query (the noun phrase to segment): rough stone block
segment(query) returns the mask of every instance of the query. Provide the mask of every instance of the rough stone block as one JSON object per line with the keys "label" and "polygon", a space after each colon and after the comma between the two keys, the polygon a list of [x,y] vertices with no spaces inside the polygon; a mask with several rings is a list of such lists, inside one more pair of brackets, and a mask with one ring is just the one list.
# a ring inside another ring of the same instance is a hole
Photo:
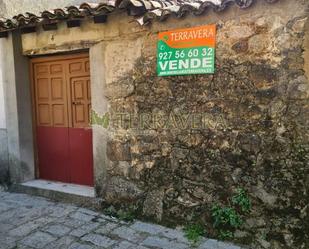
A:
{"label": "rough stone block", "polygon": [[79,228],[75,229],[74,230],[70,232],[70,235],[77,237],[81,237],[97,228],[100,224],[101,223],[97,223],[91,222],[92,223],[88,223],[84,225]]}
{"label": "rough stone block", "polygon": [[103,234],[105,235],[108,234],[114,229],[119,226],[119,224],[111,222],[109,222],[105,224],[95,231],[98,233]]}
{"label": "rough stone block", "polygon": [[136,222],[130,226],[133,229],[137,231],[143,232],[155,235],[156,234],[158,234],[164,231],[164,227],[158,225],[146,223],[140,222],[138,221]]}
{"label": "rough stone block", "polygon": [[60,219],[59,220],[58,218],[57,223],[61,224],[65,224],[63,225],[74,228],[77,228],[85,224],[86,222],[82,220],[75,219],[70,217],[65,217]]}
{"label": "rough stone block", "polygon": [[84,208],[80,208],[76,211],[78,211],[82,213],[90,215],[95,216],[99,215],[99,213],[95,211],[88,209]]}
{"label": "rough stone block", "polygon": [[156,190],[148,193],[145,200],[143,208],[143,214],[148,217],[152,217],[159,221],[162,219],[163,209],[163,204],[164,190]]}
{"label": "rough stone block", "polygon": [[44,231],[57,236],[63,236],[69,232],[70,232],[71,228],[68,227],[63,225],[50,225],[52,226],[48,226],[42,229]]}
{"label": "rough stone block", "polygon": [[127,241],[123,241],[121,242],[117,245],[114,247],[112,248],[115,249],[149,249],[145,247],[140,245],[137,245]]}
{"label": "rough stone block", "polygon": [[169,240],[165,238],[155,237],[151,236],[153,237],[149,237],[142,242],[142,245],[152,247],[166,249],[171,249],[169,248],[178,249],[185,249],[189,246],[188,245],[180,243],[178,243],[174,241],[169,241]]}
{"label": "rough stone block", "polygon": [[142,195],[142,191],[133,183],[129,181],[123,179],[119,177],[113,177],[107,182],[107,186],[105,192],[105,197],[106,201],[112,203],[124,201],[132,201],[137,199]]}
{"label": "rough stone block", "polygon": [[59,206],[55,206],[51,208],[51,213],[50,211],[49,216],[54,217],[55,217],[59,218],[67,215],[75,210],[75,208],[66,207],[66,208]]}
{"label": "rough stone block", "polygon": [[93,249],[93,248],[92,246],[79,243],[75,242],[77,243],[74,243],[67,248],[69,249]]}
{"label": "rough stone block", "polygon": [[7,236],[0,236],[0,246],[3,246],[1,247],[0,248],[4,247],[2,248],[6,249],[9,249],[16,248],[16,238],[12,237],[5,235]]}
{"label": "rough stone block", "polygon": [[106,248],[111,246],[117,243],[117,241],[111,239],[105,236],[103,236],[96,234],[89,234],[81,238],[84,241],[86,241],[98,246],[100,246]]}
{"label": "rough stone block", "polygon": [[115,249],[134,249],[138,246],[136,245],[126,241],[123,241],[121,242],[117,245],[113,248]]}
{"label": "rough stone block", "polygon": [[68,249],[68,248],[75,240],[75,238],[70,236],[64,236],[66,237],[61,237],[61,238],[54,242],[52,242],[43,248],[46,249]]}
{"label": "rough stone block", "polygon": [[207,239],[206,241],[201,244],[198,248],[199,249],[241,249],[241,247],[236,246],[229,243],[226,243],[220,242],[216,240],[211,239]]}
{"label": "rough stone block", "polygon": [[35,248],[40,249],[44,248],[47,244],[51,242],[56,240],[56,238],[46,233],[41,232],[37,232],[35,233],[30,235],[24,238],[20,243],[27,246]]}
{"label": "rough stone block", "polygon": [[110,233],[114,235],[115,235],[123,239],[134,242],[138,242],[145,238],[146,237],[136,231],[128,227],[123,226],[118,228],[117,228]]}
{"label": "rough stone block", "polygon": [[12,208],[8,205],[7,205],[0,203],[0,213],[10,210]]}
{"label": "rough stone block", "polygon": [[11,236],[21,237],[26,235],[38,228],[40,224],[35,222],[28,222],[10,231],[9,234]]}
{"label": "rough stone block", "polygon": [[216,240],[211,239],[207,239],[205,242],[201,243],[201,245],[197,248],[200,249],[220,249],[218,248],[219,244],[218,246],[218,241]]}
{"label": "rough stone block", "polygon": [[108,167],[107,170],[111,175],[117,175],[122,176],[126,178],[129,176],[130,169],[131,167],[131,163],[126,161],[118,161],[120,162],[115,162],[108,165],[106,166]]}
{"label": "rough stone block", "polygon": [[72,217],[74,219],[81,220],[87,222],[91,221],[94,217],[95,216],[90,215],[80,212],[75,212],[71,214],[70,213],[70,217]]}
{"label": "rough stone block", "polygon": [[180,242],[185,243],[189,243],[189,242],[185,237],[185,235],[183,231],[181,231],[173,229],[166,228],[159,234],[170,239],[179,241]]}
{"label": "rough stone block", "polygon": [[129,144],[117,141],[108,141],[107,144],[107,154],[108,158],[112,161],[130,161],[131,159],[131,154]]}

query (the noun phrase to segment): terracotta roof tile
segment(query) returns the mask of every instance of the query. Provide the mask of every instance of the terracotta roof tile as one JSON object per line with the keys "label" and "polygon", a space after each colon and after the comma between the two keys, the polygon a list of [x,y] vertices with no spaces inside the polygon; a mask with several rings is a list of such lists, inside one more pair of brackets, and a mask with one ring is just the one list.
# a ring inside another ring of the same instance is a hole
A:
{"label": "terracotta roof tile", "polygon": [[[31,13],[20,14],[8,20],[0,20],[0,32],[8,31],[19,28],[29,27],[50,22],[50,23],[59,22],[65,20],[69,20],[80,19],[86,17],[93,17],[107,15],[117,9],[120,10],[126,10],[129,15],[135,16],[137,21],[142,25],[144,25],[154,20],[164,20],[170,16],[181,17],[188,13],[191,13],[195,15],[200,15],[207,12],[207,10],[211,9],[216,12],[224,11],[230,4],[235,4],[240,8],[248,8],[253,4],[254,0],[106,0],[99,3],[89,3],[85,2],[78,6],[69,6],[63,9],[45,10],[39,15],[35,15]],[[278,1],[276,0],[262,0],[271,3]]]}

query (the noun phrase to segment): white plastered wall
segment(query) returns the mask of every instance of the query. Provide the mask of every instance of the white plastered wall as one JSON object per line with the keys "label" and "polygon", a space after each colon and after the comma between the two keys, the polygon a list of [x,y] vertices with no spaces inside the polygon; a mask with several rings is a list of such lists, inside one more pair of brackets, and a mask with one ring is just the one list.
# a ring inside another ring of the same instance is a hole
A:
{"label": "white plastered wall", "polygon": [[2,40],[0,40],[0,129],[5,129],[6,127],[6,122],[5,109],[4,92],[4,84],[3,75],[4,65],[3,51],[4,49]]}

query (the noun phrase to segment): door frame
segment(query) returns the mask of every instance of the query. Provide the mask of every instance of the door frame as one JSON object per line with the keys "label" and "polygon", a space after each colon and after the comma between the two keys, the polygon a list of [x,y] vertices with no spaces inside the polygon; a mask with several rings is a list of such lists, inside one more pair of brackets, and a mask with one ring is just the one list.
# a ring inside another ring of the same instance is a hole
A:
{"label": "door frame", "polygon": [[[24,51],[22,45],[23,44],[22,37],[19,30],[10,32],[8,38],[2,41],[4,49],[1,59],[5,61],[3,78],[7,83],[4,90],[5,96],[6,122],[8,142],[9,173],[10,184],[15,185],[36,179],[39,175],[36,167],[37,165],[35,161],[37,156],[36,146],[34,138],[36,138],[33,114],[31,92],[32,72],[30,59],[39,60],[48,56],[55,58],[67,55],[81,54],[87,52],[89,53],[90,73],[92,96],[92,110],[101,115],[110,112],[110,100],[106,93],[108,88],[107,82],[109,66],[106,63],[106,42],[97,41],[91,44],[85,43],[73,48],[71,44],[65,44],[59,52],[59,48],[53,48],[41,49],[33,54],[32,51]],[[104,194],[108,168],[111,163],[108,158],[106,151],[108,146],[107,142],[110,135],[109,129],[99,125],[92,125],[93,139],[93,162],[94,188],[96,197]]]}
{"label": "door frame", "polygon": [[[89,64],[91,69],[91,65],[89,50],[83,51],[66,52],[59,54],[54,55],[52,54],[40,55],[36,57],[29,57],[29,68],[30,84],[31,106],[32,123],[33,143],[34,163],[35,179],[40,179],[40,175],[38,157],[38,151],[37,136],[36,129],[37,125],[36,112],[35,92],[34,71],[34,64],[42,62],[50,62],[62,60],[68,60],[68,55],[71,59],[75,59],[87,57],[89,58]],[[93,179],[95,179],[94,163],[92,166],[93,170]],[[71,114],[71,110],[68,110],[69,114]],[[91,78],[91,70],[90,71],[90,80]],[[94,152],[92,156],[94,157]],[[70,123],[70,120],[67,121]],[[91,92],[92,94],[92,89]]]}

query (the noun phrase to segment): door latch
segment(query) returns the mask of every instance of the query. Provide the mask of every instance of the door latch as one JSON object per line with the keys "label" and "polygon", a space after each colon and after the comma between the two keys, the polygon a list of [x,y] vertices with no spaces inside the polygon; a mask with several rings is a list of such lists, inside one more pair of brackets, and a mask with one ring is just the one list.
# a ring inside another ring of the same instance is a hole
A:
{"label": "door latch", "polygon": [[83,103],[80,101],[73,101],[72,104],[75,105],[81,105]]}

